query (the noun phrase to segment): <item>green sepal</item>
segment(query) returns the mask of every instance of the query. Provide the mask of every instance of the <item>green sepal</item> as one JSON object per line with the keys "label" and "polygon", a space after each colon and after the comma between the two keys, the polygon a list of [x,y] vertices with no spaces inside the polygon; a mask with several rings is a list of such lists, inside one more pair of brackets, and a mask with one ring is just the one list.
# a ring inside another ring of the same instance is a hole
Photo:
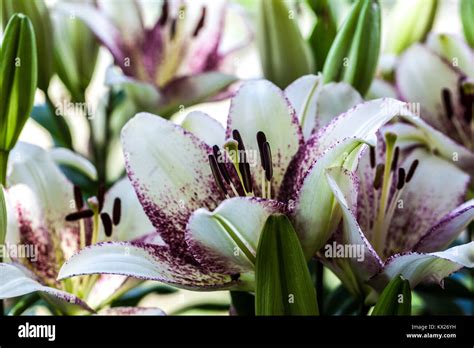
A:
{"label": "green sepal", "polygon": [[257,252],[255,275],[256,279],[255,304],[256,315],[318,315],[319,313],[316,297],[316,293],[298,237],[289,219],[284,215],[272,215],[267,220],[260,237]]}
{"label": "green sepal", "polygon": [[473,49],[474,47],[474,1],[470,0],[460,0],[460,12],[463,29],[466,40]]}

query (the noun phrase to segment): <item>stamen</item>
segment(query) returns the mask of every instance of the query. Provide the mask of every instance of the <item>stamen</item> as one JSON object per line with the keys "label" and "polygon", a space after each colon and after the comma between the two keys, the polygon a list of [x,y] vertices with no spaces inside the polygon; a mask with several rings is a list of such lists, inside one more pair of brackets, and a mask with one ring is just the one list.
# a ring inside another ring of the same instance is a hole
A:
{"label": "stamen", "polygon": [[159,24],[160,26],[164,26],[165,25],[168,18],[169,8],[168,1],[166,0],[164,0],[162,7],[162,10],[161,15],[159,20]]}
{"label": "stamen", "polygon": [[103,208],[104,203],[105,191],[105,185],[101,183],[100,185],[99,185],[97,198],[98,202],[98,212],[101,212]]}
{"label": "stamen", "polygon": [[404,186],[405,182],[405,173],[406,175],[404,168],[399,168],[398,171],[398,175],[397,190],[401,190]]}
{"label": "stamen", "polygon": [[397,169],[398,165],[399,152],[399,148],[398,146],[395,148],[394,155],[392,163],[391,170],[394,171]]}
{"label": "stamen", "polygon": [[113,223],[115,226],[119,225],[121,218],[121,199],[117,197],[118,198],[115,198],[113,206]]}
{"label": "stamen", "polygon": [[193,33],[193,37],[196,37],[199,33],[203,27],[205,22],[206,12],[206,8],[205,5],[202,9],[201,16]]}
{"label": "stamen", "polygon": [[222,178],[219,171],[218,165],[216,159],[214,155],[211,154],[207,157],[209,158],[209,162],[211,169],[213,175],[216,183],[224,194],[226,197],[227,195],[227,191],[222,180]]}
{"label": "stamen", "polygon": [[264,167],[264,158],[263,145],[266,141],[266,137],[264,133],[262,131],[258,131],[260,132],[257,132],[257,141],[259,149],[260,156],[262,167]]}
{"label": "stamen", "polygon": [[77,210],[81,210],[83,208],[84,204],[82,193],[82,192],[79,186],[75,185],[74,186],[74,197],[76,208]]}
{"label": "stamen", "polygon": [[264,167],[267,181],[271,180],[273,176],[273,171],[272,158],[270,146],[268,142],[263,143],[264,159]]}
{"label": "stamen", "polygon": [[375,147],[371,146],[369,147],[370,149],[370,162],[371,168],[374,168],[376,164]]}
{"label": "stamen", "polygon": [[235,129],[232,132],[233,138],[237,141],[238,145],[238,150],[242,151],[240,152],[245,152],[245,148],[239,131]]}
{"label": "stamen", "polygon": [[375,190],[378,190],[381,186],[383,179],[383,174],[385,169],[385,165],[383,163],[379,163],[376,168],[375,178],[374,179],[373,186]]}
{"label": "stamen", "polygon": [[248,162],[239,162],[239,169],[241,173],[244,187],[246,193],[249,193],[253,192],[252,181],[250,170],[250,166]]}
{"label": "stamen", "polygon": [[172,41],[174,39],[176,32],[177,19],[175,18],[173,18],[171,22],[170,31],[170,40]]}
{"label": "stamen", "polygon": [[70,222],[73,221],[77,221],[81,219],[93,217],[94,213],[93,211],[88,209],[88,210],[81,211],[72,213],[68,215],[67,215],[65,219]]}
{"label": "stamen", "polygon": [[231,184],[231,180],[230,175],[225,164],[221,159],[222,159],[222,154],[218,146],[214,144],[213,148],[213,152],[221,175],[227,184],[229,185]]}
{"label": "stamen", "polygon": [[113,227],[111,219],[108,213],[103,213],[99,216],[101,217],[102,224],[104,228],[104,232],[107,238],[111,237],[113,229]]}
{"label": "stamen", "polygon": [[412,178],[419,163],[419,162],[417,159],[413,161],[408,171],[408,173],[406,177],[406,183],[410,182],[410,181]]}
{"label": "stamen", "polygon": [[449,119],[451,119],[453,115],[453,108],[451,94],[450,90],[446,88],[445,87],[442,91],[442,95],[443,105],[445,110],[446,116]]}

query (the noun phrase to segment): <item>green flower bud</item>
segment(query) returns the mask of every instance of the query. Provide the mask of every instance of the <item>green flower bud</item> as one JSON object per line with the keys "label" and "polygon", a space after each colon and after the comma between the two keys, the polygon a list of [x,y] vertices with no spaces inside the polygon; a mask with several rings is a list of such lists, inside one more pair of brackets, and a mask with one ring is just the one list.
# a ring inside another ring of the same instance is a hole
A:
{"label": "green flower bud", "polygon": [[0,84],[1,88],[0,99],[0,182],[5,186],[6,168],[9,151],[13,148],[30,113],[33,105],[35,92],[37,84],[37,56],[35,36],[31,22],[24,14],[15,14],[11,18],[6,27],[0,53]]}
{"label": "green flower bud", "polygon": [[43,0],[2,0],[2,11],[3,23],[6,23],[11,16],[15,13],[24,13],[31,21],[35,32],[38,58],[38,64],[42,68],[38,70],[38,86],[42,91],[47,91],[50,80],[54,72],[53,69],[53,35],[52,26],[48,10]]}
{"label": "green flower bud", "polygon": [[300,242],[290,220],[284,215],[272,215],[267,219],[260,238],[257,251],[255,276],[256,278],[255,307],[257,315],[319,315],[315,291]]}
{"label": "green flower bud", "polygon": [[97,60],[99,46],[93,34],[87,26],[79,19],[63,13],[55,13],[53,17],[54,39],[54,61],[56,70],[59,77],[69,91],[73,102],[85,102],[85,91],[91,81]]}
{"label": "green flower bud", "polygon": [[374,76],[378,60],[380,47],[381,34],[381,21],[380,6],[376,0],[360,0],[354,4],[346,20],[338,32],[326,59],[323,71],[324,82],[343,81],[349,83],[363,95],[368,91]]}
{"label": "green flower bud", "polygon": [[374,308],[371,315],[375,316],[386,315],[411,315],[411,288],[408,280],[404,279],[400,276],[398,276],[393,278],[383,291]]}
{"label": "green flower bud", "polygon": [[393,54],[398,55],[414,43],[424,41],[431,29],[435,18],[438,4],[438,0],[399,0],[392,11],[389,20],[389,29],[387,40],[387,52]]}
{"label": "green flower bud", "polygon": [[299,77],[314,72],[314,62],[308,42],[305,41],[300,32],[295,14],[289,9],[283,0],[274,0],[270,1],[259,1],[257,39],[263,71],[266,78],[283,88],[288,85]]}
{"label": "green flower bud", "polygon": [[463,26],[464,32],[465,37],[470,46],[474,48],[474,1],[470,0],[461,0],[460,4],[461,18]]}

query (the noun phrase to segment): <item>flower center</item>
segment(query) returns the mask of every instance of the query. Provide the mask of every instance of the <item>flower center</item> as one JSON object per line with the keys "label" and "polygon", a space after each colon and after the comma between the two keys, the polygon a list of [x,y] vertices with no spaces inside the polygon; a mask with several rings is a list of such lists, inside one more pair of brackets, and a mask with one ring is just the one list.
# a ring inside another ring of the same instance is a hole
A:
{"label": "flower center", "polygon": [[[233,138],[227,141],[224,145],[224,152],[216,145],[213,146],[213,153],[208,156],[211,169],[215,182],[226,198],[233,196],[255,196],[256,192],[252,178],[248,156],[244,143],[238,130],[233,130],[232,134]],[[259,131],[256,136],[260,155],[261,173],[261,190],[260,188],[261,197],[270,199],[272,192],[271,183],[273,175],[273,168],[271,150],[270,145],[264,133]],[[227,165],[228,161],[232,164],[229,169]]]}
{"label": "flower center", "polygon": [[459,138],[465,146],[474,151],[474,107],[474,83],[470,82],[464,77],[461,77],[458,82],[459,102],[461,106],[461,115],[458,116],[454,107],[452,93],[448,88],[444,88],[441,93],[444,111],[444,114],[447,120],[457,132]]}
{"label": "flower center", "polygon": [[392,133],[387,133],[385,137],[386,150],[385,159],[385,163],[376,163],[375,147],[370,147],[370,164],[375,172],[373,183],[374,195],[374,206],[375,216],[374,220],[370,222],[373,239],[373,244],[375,249],[379,255],[383,256],[386,246],[388,230],[396,208],[399,203],[400,196],[407,185],[412,179],[416,171],[419,162],[416,158],[411,164],[407,172],[404,167],[399,167],[398,163],[400,150],[398,146],[395,146],[397,136]]}

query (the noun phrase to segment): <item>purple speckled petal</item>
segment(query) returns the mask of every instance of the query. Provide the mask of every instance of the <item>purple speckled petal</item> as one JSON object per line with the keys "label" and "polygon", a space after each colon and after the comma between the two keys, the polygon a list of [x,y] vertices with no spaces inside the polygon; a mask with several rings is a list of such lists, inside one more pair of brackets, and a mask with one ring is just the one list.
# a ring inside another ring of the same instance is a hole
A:
{"label": "purple speckled petal", "polygon": [[396,82],[401,98],[406,101],[419,103],[422,109],[421,115],[426,121],[439,130],[446,134],[453,134],[453,130],[444,113],[442,102],[442,92],[443,88],[448,88],[452,94],[453,105],[455,108],[459,97],[457,86],[461,73],[423,45],[416,44],[410,48],[402,55],[396,68]]}
{"label": "purple speckled petal", "polygon": [[232,130],[237,129],[240,133],[247,152],[247,157],[250,163],[252,176],[257,185],[253,185],[258,188],[263,172],[260,161],[259,150],[256,137],[258,131],[263,131],[271,148],[273,167],[272,192],[273,196],[278,195],[280,186],[289,164],[303,142],[303,135],[295,111],[280,89],[269,81],[264,80],[248,81],[242,85],[232,100],[228,119],[227,132],[227,137],[231,137]]}
{"label": "purple speckled petal", "polygon": [[115,307],[111,308],[108,308],[100,311],[97,315],[108,316],[162,316],[167,315],[162,310],[158,308],[148,307]]}
{"label": "purple speckled petal", "polygon": [[240,280],[233,280],[231,275],[227,275],[210,272],[187,256],[181,257],[168,247],[155,245],[119,242],[110,242],[97,244],[85,248],[68,260],[61,268],[58,278],[62,279],[85,274],[112,274],[123,275],[148,280],[155,280],[186,289],[205,290],[233,289],[246,285]]}
{"label": "purple speckled petal", "polygon": [[67,15],[72,15],[76,16],[84,22],[94,33],[104,46],[108,48],[115,60],[119,65],[123,65],[126,54],[123,52],[124,44],[122,41],[121,33],[113,23],[103,13],[93,6],[84,4],[80,4],[58,3],[55,8]]}
{"label": "purple speckled petal", "polygon": [[396,208],[388,230],[386,248],[383,254],[387,256],[412,250],[422,236],[444,216],[462,203],[469,183],[469,176],[450,162],[436,156],[423,149],[416,149],[400,165],[407,169],[416,158],[420,161],[413,178],[404,188]]}
{"label": "purple speckled petal", "polygon": [[182,123],[182,127],[195,135],[203,141],[210,146],[217,145],[222,149],[225,139],[225,131],[222,125],[215,119],[211,117],[207,114],[203,112],[199,111],[193,111],[187,115]]}
{"label": "purple speckled petal", "polygon": [[437,224],[430,228],[413,249],[420,252],[431,252],[443,249],[453,242],[456,238],[467,226],[474,218],[474,199],[471,200],[466,202],[455,209],[442,218]]}
{"label": "purple speckled petal", "polygon": [[147,216],[168,245],[179,254],[185,253],[186,249],[184,238],[185,229],[189,218],[196,209],[203,207],[214,209],[223,197],[216,184],[211,171],[208,160],[208,154],[212,152],[209,146],[187,131],[171,122],[151,114],[140,113],[127,123],[122,132],[122,141],[127,173]]}
{"label": "purple speckled petal", "polygon": [[[370,243],[365,236],[356,219],[356,215],[358,188],[359,183],[356,176],[351,172],[339,167],[334,167],[326,171],[326,178],[331,189],[342,211],[343,219],[343,232],[341,236],[335,239],[336,243],[341,243],[364,251],[361,253],[357,252],[351,255],[345,255],[345,259],[339,260],[342,262],[346,261],[351,269],[360,287],[368,279],[379,271],[382,266],[382,261]],[[331,247],[331,245],[326,245],[325,249]]]}
{"label": "purple speckled petal", "polygon": [[423,281],[436,282],[442,285],[442,280],[446,277],[464,267],[474,268],[474,242],[450,248],[446,251],[426,254],[420,253],[397,254],[386,261],[382,270],[368,282],[376,291],[380,293],[391,279],[399,274],[409,281],[412,288]]}
{"label": "purple speckled petal", "polygon": [[254,265],[259,238],[262,230],[267,219],[271,214],[283,212],[283,205],[276,201],[257,198],[248,198],[239,197],[226,200],[211,212],[205,209],[196,210],[189,221],[187,228],[187,242],[194,257],[204,266],[215,272],[229,274],[254,272]]}
{"label": "purple speckled petal", "polygon": [[40,292],[45,296],[54,301],[58,301],[58,307],[64,312],[69,312],[76,311],[80,309],[94,312],[87,304],[77,297],[64,291],[51,287],[46,286],[39,282],[32,272],[20,265],[5,263],[0,263],[0,278],[2,281],[0,284],[0,299],[16,297],[35,292]]}

